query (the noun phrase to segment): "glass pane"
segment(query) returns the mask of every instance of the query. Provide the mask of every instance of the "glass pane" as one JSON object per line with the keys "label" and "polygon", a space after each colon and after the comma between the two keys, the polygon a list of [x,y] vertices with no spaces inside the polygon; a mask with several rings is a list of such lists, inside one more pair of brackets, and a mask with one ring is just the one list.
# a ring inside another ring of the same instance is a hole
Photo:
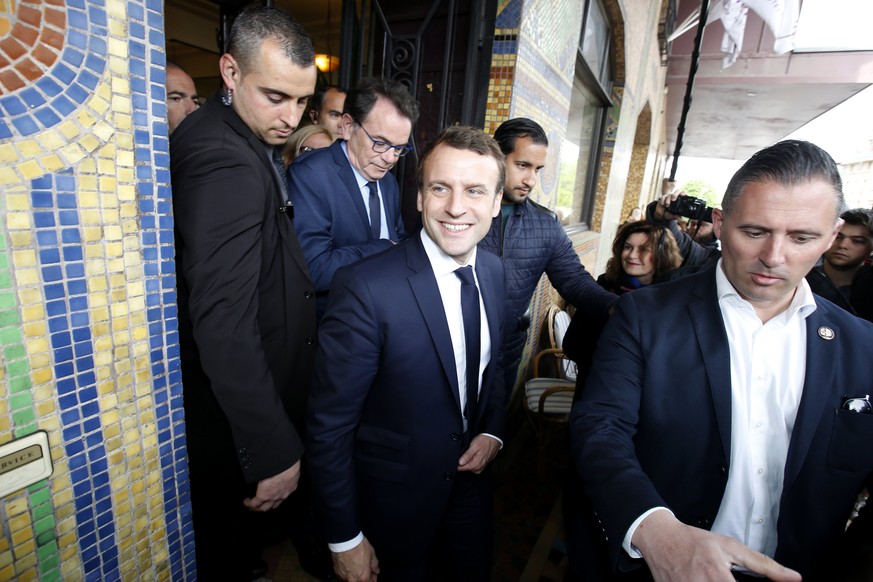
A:
{"label": "glass pane", "polygon": [[564,224],[573,224],[581,221],[592,148],[596,140],[595,130],[602,105],[592,92],[588,90],[577,76],[574,82],[567,133],[562,143],[557,205],[556,211],[561,217]]}
{"label": "glass pane", "polygon": [[606,57],[610,32],[608,21],[598,0],[590,0],[588,10],[588,16],[583,34],[581,50],[582,56],[595,76],[602,83],[609,78],[604,79],[604,65]]}

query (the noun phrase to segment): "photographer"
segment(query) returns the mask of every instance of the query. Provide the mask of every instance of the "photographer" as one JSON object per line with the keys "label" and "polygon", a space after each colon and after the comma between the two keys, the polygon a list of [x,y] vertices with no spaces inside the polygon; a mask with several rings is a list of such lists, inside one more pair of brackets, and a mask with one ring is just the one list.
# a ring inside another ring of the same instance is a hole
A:
{"label": "photographer", "polygon": [[[715,262],[722,254],[716,245],[703,245],[695,241],[692,234],[682,231],[678,226],[676,221],[683,216],[679,211],[693,210],[695,216],[688,216],[691,212],[683,214],[687,217],[703,220],[711,216],[711,209],[705,207],[705,203],[701,200],[687,195],[683,192],[677,192],[664,195],[646,207],[646,219],[658,226],[666,227],[673,235],[679,248],[683,261],[680,268],[666,275],[658,280],[670,280],[699,270],[705,266]],[[677,213],[671,212],[671,206]]]}

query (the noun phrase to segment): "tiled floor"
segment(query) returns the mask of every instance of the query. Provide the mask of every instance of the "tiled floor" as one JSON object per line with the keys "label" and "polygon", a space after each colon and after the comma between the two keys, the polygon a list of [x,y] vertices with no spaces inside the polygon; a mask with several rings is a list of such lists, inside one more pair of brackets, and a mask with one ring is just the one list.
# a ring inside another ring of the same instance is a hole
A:
{"label": "tiled floor", "polygon": [[[560,515],[560,491],[564,475],[569,465],[567,434],[562,434],[548,447],[543,478],[538,477],[536,440],[528,422],[518,418],[513,436],[495,461],[495,526],[493,582],[560,582],[566,569],[566,561]],[[294,548],[289,541],[267,549],[265,556],[270,566],[266,579],[275,582],[314,582],[318,580],[302,571]]]}

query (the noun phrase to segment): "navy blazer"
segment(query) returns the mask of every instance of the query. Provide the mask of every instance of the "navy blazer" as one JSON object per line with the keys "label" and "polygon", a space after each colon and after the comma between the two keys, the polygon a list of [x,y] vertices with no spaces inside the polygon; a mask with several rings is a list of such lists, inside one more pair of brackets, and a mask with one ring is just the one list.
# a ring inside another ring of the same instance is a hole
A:
{"label": "navy blazer", "polygon": [[400,196],[397,182],[393,174],[387,173],[378,183],[387,221],[390,240],[372,238],[369,217],[351,164],[342,148],[343,140],[337,140],[328,148],[319,149],[298,158],[288,169],[288,181],[290,196],[294,206],[294,224],[317,292],[329,291],[332,277],[337,269],[388,248],[407,237],[400,213]]}
{"label": "navy blazer", "polygon": [[[307,414],[307,456],[316,501],[330,542],[343,542],[377,527],[392,532],[393,537],[422,535],[429,541],[447,506],[459,458],[466,449],[453,348],[438,285],[420,238],[417,234],[401,245],[337,271],[326,313],[319,326],[319,344],[315,376]],[[471,423],[469,434],[489,433],[502,439],[505,415],[502,377],[498,366],[503,324],[503,268],[498,258],[486,252],[477,252],[476,271],[490,332],[492,356],[483,378],[476,418]]]}
{"label": "navy blazer", "polygon": [[[579,472],[606,536],[612,566],[624,570],[635,567],[620,545],[633,521],[650,508],[666,505],[684,523],[709,530],[717,514],[728,477],[731,440],[731,375],[727,337],[717,299],[714,267],[685,278],[622,295],[598,345],[591,374],[571,416],[573,453]],[[776,561],[801,572],[806,580],[826,575],[833,562],[856,497],[873,474],[873,416],[840,409],[843,395],[862,397],[873,392],[873,326],[816,296],[817,309],[806,319],[807,335],[806,377],[787,456],[777,529]]]}

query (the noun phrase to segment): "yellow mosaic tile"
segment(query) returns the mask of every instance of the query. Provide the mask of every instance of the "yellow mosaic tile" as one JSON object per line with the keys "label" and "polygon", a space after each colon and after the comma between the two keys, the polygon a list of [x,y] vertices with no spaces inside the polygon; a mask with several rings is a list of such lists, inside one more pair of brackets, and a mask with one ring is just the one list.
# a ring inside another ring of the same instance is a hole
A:
{"label": "yellow mosaic tile", "polygon": [[87,156],[87,154],[78,143],[70,143],[61,150],[61,153],[69,165],[76,165]]}
{"label": "yellow mosaic tile", "polygon": [[43,151],[52,151],[61,148],[67,141],[56,131],[46,131],[41,134],[38,139]]}
{"label": "yellow mosaic tile", "polygon": [[44,151],[40,145],[35,141],[31,139],[23,140],[16,143],[16,146],[22,157],[30,158],[36,156]]}
{"label": "yellow mosaic tile", "polygon": [[117,130],[124,131],[132,129],[132,116],[127,114],[119,113],[115,115],[115,126]]}
{"label": "yellow mosaic tile", "polygon": [[0,184],[10,184],[15,183],[20,181],[19,177],[17,173],[13,167],[8,166],[6,167],[0,167]]}
{"label": "yellow mosaic tile", "polygon": [[37,261],[36,252],[33,249],[12,251],[12,256],[13,264],[16,269],[35,266]]}
{"label": "yellow mosaic tile", "polygon": [[44,308],[40,305],[33,306],[29,306],[21,308],[22,316],[23,321],[31,321],[38,320],[43,318],[45,313]]}
{"label": "yellow mosaic tile", "polygon": [[29,518],[26,526],[11,532],[11,539],[13,546],[13,550],[17,556],[25,556],[33,552],[33,530],[29,523]]}
{"label": "yellow mosaic tile", "polygon": [[[13,562],[13,557],[12,552],[8,550],[3,550],[5,551],[0,552],[0,577],[2,577],[2,573],[7,566]],[[12,580],[11,576],[10,578],[1,578],[7,580]]]}
{"label": "yellow mosaic tile", "polygon": [[42,295],[39,290],[30,288],[17,288],[19,302],[24,305],[33,304],[37,303],[42,301]]}
{"label": "yellow mosaic tile", "polygon": [[34,285],[40,283],[40,278],[38,270],[34,269],[20,269],[15,274],[16,282],[20,285]]}
{"label": "yellow mosaic tile", "polygon": [[67,165],[65,163],[61,158],[54,154],[50,154],[40,158],[39,161],[40,166],[48,173],[54,172],[63,168]]}
{"label": "yellow mosaic tile", "polygon": [[[105,121],[99,121],[96,125],[94,129],[94,134],[106,142],[110,140],[116,132],[115,128]],[[105,104],[108,106],[108,103]]]}

